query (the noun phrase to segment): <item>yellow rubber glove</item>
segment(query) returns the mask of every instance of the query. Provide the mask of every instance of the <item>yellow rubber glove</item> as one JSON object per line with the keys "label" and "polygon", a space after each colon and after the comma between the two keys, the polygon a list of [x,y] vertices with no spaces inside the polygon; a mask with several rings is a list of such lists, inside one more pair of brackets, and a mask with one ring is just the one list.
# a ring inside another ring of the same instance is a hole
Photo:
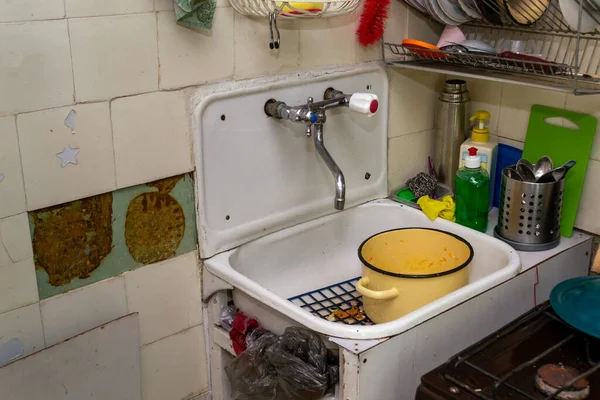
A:
{"label": "yellow rubber glove", "polygon": [[423,196],[418,199],[417,203],[428,218],[430,218],[432,221],[439,217],[450,221],[455,222],[455,204],[451,196],[445,196],[441,201],[432,199],[428,196]]}

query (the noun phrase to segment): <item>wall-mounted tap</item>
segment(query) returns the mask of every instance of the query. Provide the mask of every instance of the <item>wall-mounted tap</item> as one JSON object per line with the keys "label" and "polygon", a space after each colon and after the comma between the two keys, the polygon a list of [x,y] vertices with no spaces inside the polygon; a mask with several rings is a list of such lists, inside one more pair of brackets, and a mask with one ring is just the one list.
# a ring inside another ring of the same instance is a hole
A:
{"label": "wall-mounted tap", "polygon": [[326,119],[325,111],[330,108],[346,106],[352,110],[370,117],[375,114],[379,106],[377,96],[369,93],[356,93],[349,95],[329,87],[324,94],[324,100],[315,102],[313,98],[309,97],[306,104],[298,106],[289,106],[285,103],[274,99],[269,100],[265,103],[264,110],[267,115],[279,119],[285,119],[306,124],[306,136],[313,136],[316,150],[326,164],[333,176],[335,184],[335,194],[334,205],[337,210],[343,210],[345,203],[345,180],[342,172],[324,145],[323,130]]}

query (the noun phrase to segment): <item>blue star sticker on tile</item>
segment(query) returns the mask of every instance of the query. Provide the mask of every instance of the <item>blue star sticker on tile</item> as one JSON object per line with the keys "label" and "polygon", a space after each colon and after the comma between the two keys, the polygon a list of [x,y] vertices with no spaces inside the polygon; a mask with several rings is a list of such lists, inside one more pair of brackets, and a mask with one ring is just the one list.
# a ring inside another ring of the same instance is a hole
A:
{"label": "blue star sticker on tile", "polygon": [[65,167],[66,165],[70,163],[76,165],[78,162],[76,157],[80,150],[79,148],[75,148],[75,149],[72,148],[68,145],[66,145],[63,151],[59,153],[56,154],[58,158],[60,158],[62,161],[61,167]]}

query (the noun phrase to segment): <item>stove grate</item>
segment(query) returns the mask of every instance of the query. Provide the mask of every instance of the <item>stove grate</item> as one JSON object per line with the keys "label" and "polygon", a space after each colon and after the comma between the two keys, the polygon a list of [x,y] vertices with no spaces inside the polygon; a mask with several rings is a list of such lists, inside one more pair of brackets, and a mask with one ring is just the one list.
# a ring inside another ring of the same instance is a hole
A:
{"label": "stove grate", "polygon": [[[558,322],[570,328],[573,332],[569,335],[544,351],[517,366],[500,377],[496,376],[490,372],[472,362],[471,359],[482,351],[497,341],[487,338],[483,339],[479,345],[475,345],[471,350],[464,354],[460,354],[448,361],[453,367],[463,364],[493,380],[494,384],[491,397],[482,392],[480,389],[476,389],[449,374],[445,374],[445,379],[460,387],[471,394],[481,399],[490,400],[498,400],[498,389],[503,386],[528,399],[534,400],[540,399],[525,392],[508,382],[508,380],[520,371],[535,364],[538,361],[560,348],[568,342],[576,338],[581,339],[582,334],[578,333],[561,319],[550,312],[551,306],[547,303],[534,309],[515,324],[510,326],[506,329],[494,335],[495,339],[499,339],[511,333],[521,329],[531,321],[543,315]],[[543,399],[548,400],[556,399],[559,394],[568,389],[574,384],[580,380],[585,378],[600,370],[600,362],[592,361],[589,339],[585,334],[582,339],[585,340],[586,358],[590,368],[585,371],[549,396]]]}
{"label": "stove grate", "polygon": [[296,296],[289,298],[289,301],[316,316],[331,321],[351,325],[372,325],[374,324],[366,315],[363,310],[362,297],[355,289],[355,285],[361,277],[357,277],[349,280],[315,290]]}

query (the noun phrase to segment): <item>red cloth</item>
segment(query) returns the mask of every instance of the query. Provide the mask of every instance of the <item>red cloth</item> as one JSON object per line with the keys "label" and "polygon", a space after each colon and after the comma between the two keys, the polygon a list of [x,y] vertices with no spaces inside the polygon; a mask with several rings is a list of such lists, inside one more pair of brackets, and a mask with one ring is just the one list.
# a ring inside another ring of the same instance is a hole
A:
{"label": "red cloth", "polygon": [[233,321],[232,328],[229,332],[230,339],[232,340],[232,344],[236,355],[239,355],[246,350],[247,346],[246,339],[247,335],[255,329],[259,327],[258,320],[249,317],[245,314],[241,312],[236,315]]}

